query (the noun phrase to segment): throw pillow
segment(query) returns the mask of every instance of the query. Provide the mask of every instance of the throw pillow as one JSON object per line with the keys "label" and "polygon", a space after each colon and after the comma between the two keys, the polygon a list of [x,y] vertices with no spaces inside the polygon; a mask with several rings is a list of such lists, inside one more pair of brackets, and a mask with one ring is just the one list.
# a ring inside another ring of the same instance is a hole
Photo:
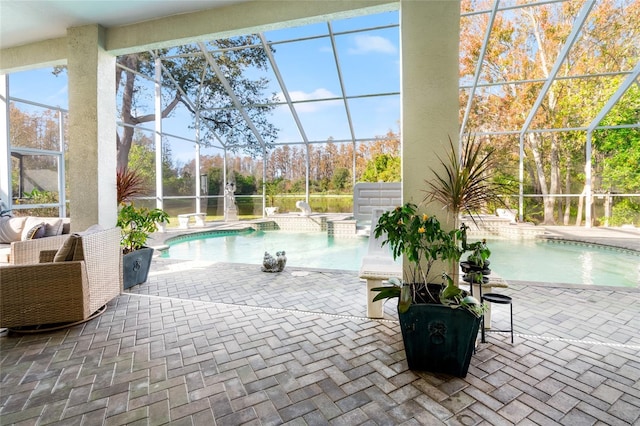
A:
{"label": "throw pillow", "polygon": [[74,234],[69,236],[55,254],[53,262],[60,262],[71,261],[74,259],[77,242],[80,237]]}
{"label": "throw pillow", "polygon": [[21,239],[26,217],[0,217],[0,243],[10,243],[16,241],[20,241]]}
{"label": "throw pillow", "polygon": [[61,235],[63,228],[63,218],[40,218],[46,225],[46,230],[45,235],[46,237]]}
{"label": "throw pillow", "polygon": [[46,231],[45,223],[40,223],[23,232],[22,236],[22,240],[31,240],[35,239],[42,238],[45,236],[45,229]]}
{"label": "throw pillow", "polygon": [[45,223],[45,237],[50,237],[60,235],[62,234],[63,226],[63,218],[47,217],[34,217],[28,217],[24,225],[22,238],[25,239],[25,233],[34,226],[40,223]]}

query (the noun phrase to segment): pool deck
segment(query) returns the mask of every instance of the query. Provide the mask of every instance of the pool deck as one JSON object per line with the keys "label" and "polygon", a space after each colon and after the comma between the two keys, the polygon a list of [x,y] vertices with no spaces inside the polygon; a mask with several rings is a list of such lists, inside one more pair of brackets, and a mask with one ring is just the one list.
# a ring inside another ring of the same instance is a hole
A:
{"label": "pool deck", "polygon": [[[540,226],[546,231],[542,238],[555,239],[602,245],[626,249],[640,252],[640,228],[632,227],[595,227],[589,228],[574,226]],[[166,232],[152,234],[150,244],[156,246],[160,246],[164,245],[166,240],[176,236],[193,233],[198,233],[216,230],[222,230],[245,229],[251,226],[252,221],[222,222],[209,222],[206,227],[184,229],[172,228],[167,228]]]}
{"label": "pool deck", "polygon": [[[112,301],[102,316],[74,328],[35,335],[0,334],[0,424],[118,425],[122,424],[227,425],[509,425],[513,424],[566,425],[632,425],[640,423],[640,290],[636,288],[573,286],[519,282],[499,291],[513,297],[515,344],[503,333],[490,333],[473,357],[466,379],[408,370],[394,304],[385,304],[385,320],[366,319],[365,287],[355,272],[287,267],[281,274],[262,273],[256,265],[185,261],[155,258],[148,282],[131,288]],[[552,233],[588,243],[615,244],[638,250],[638,230],[562,229]],[[500,329],[508,323],[508,310],[498,304],[493,310],[493,326]]]}

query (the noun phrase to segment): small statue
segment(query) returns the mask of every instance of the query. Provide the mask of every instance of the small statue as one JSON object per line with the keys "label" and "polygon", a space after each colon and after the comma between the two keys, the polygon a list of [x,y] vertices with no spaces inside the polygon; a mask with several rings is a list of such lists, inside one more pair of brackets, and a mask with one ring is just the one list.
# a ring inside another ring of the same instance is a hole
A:
{"label": "small statue", "polygon": [[234,182],[228,182],[225,186],[224,194],[225,198],[224,207],[225,207],[224,216],[224,221],[238,221],[237,208],[235,200],[235,194],[236,186]]}
{"label": "small statue", "polygon": [[264,272],[280,272],[284,270],[286,263],[287,259],[285,255],[285,251],[280,251],[276,253],[276,257],[274,257],[267,252],[265,252],[263,260],[263,265],[261,269]]}
{"label": "small statue", "polygon": [[234,182],[228,182],[225,186],[225,190],[224,194],[227,201],[227,208],[235,207],[235,195],[234,195],[236,188],[236,186]]}
{"label": "small statue", "polygon": [[312,213],[311,206],[310,208],[309,204],[304,201],[301,200],[296,202],[296,207],[301,210],[300,215],[301,216],[310,216]]}
{"label": "small statue", "polygon": [[286,259],[285,251],[281,251],[276,253],[278,268],[279,272],[283,271],[286,265],[287,257]]}

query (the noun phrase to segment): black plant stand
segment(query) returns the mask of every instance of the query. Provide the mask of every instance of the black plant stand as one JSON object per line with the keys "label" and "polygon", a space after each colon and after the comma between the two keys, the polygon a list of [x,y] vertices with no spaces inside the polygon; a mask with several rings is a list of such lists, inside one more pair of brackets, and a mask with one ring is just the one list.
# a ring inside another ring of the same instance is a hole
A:
{"label": "black plant stand", "polygon": [[[496,293],[487,293],[481,296],[481,303],[485,302],[501,304],[508,304],[510,309],[510,329],[506,330],[490,330],[496,332],[510,332],[511,336],[511,343],[514,344],[513,323],[513,311],[512,298],[508,296]],[[482,319],[481,343],[486,343],[485,338],[484,316],[483,314]]]}

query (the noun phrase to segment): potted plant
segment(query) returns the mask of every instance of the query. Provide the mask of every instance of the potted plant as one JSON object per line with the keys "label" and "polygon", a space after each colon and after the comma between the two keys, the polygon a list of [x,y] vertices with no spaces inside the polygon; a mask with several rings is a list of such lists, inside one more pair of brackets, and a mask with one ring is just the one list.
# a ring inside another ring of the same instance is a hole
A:
{"label": "potted plant", "polygon": [[[460,215],[464,212],[476,224],[479,219],[478,213],[492,204],[496,205],[505,206],[502,196],[510,192],[507,184],[494,180],[496,168],[493,149],[485,147],[481,140],[477,141],[469,135],[467,139],[463,141],[459,156],[450,138],[449,140],[450,148],[447,159],[440,161],[441,165],[440,171],[432,169],[433,179],[425,181],[426,186],[424,202],[436,202],[442,205],[448,212],[453,222],[453,228],[457,229],[460,225]],[[453,274],[454,283],[458,283],[459,275],[457,265],[459,259],[451,259],[450,268]]]}
{"label": "potted plant", "polygon": [[[465,251],[471,250],[486,261],[491,252],[479,243],[466,244],[467,227],[459,224],[459,214],[466,211],[472,218],[490,201],[499,201],[499,192],[502,186],[492,181],[492,151],[484,151],[482,145],[469,138],[463,143],[460,158],[451,140],[448,160],[441,161],[441,171],[432,170],[434,178],[425,182],[427,186],[423,203],[440,202],[453,217],[453,227],[446,231],[436,217],[419,213],[416,204],[408,203],[382,215],[374,230],[375,238],[383,238],[383,245],[388,244],[395,259],[403,255],[405,260],[403,281],[398,278],[390,280],[391,286],[379,287],[372,290],[379,292],[373,300],[398,297],[398,311],[409,368],[465,377],[475,345],[481,316],[485,308],[476,300],[458,287],[460,258]],[[438,284],[431,271],[436,262],[444,262],[448,270],[442,273],[443,282]]]}
{"label": "potted plant", "polygon": [[117,200],[119,207],[117,221],[117,226],[121,228],[121,242],[123,257],[123,285],[125,289],[141,283],[146,282],[153,254],[153,248],[147,247],[146,242],[150,234],[157,231],[159,227],[169,222],[167,213],[160,209],[136,208],[131,199],[144,193],[146,189],[145,180],[143,176],[137,169],[117,169],[116,181],[117,185]]}
{"label": "potted plant", "polygon": [[141,283],[146,282],[153,254],[154,249],[146,246],[146,243],[150,233],[158,231],[158,223],[169,223],[168,214],[159,208],[149,209],[144,207],[136,208],[133,203],[122,203],[118,212],[117,226],[121,228],[121,243],[123,255],[123,286],[125,289]]}
{"label": "potted plant", "polygon": [[[398,297],[398,312],[408,365],[410,369],[450,374],[462,377],[466,376],[471,356],[473,352],[483,310],[478,301],[456,286],[449,273],[432,275],[432,267],[438,261],[446,262],[452,259],[459,259],[464,250],[460,242],[465,241],[466,227],[445,231],[436,217],[418,213],[417,206],[411,203],[407,203],[402,206],[384,213],[380,218],[374,230],[376,238],[383,237],[383,245],[389,244],[394,258],[404,256],[407,261],[404,280],[395,277],[390,280],[391,286],[379,287],[372,290],[379,292],[373,300]],[[443,276],[443,284],[438,283],[437,275]]]}
{"label": "potted plant", "polygon": [[[489,268],[490,263],[489,258],[491,252],[486,243],[486,240],[484,240],[475,242],[466,246],[468,251],[470,252],[465,261],[460,262],[461,269],[464,274],[463,279],[466,282],[475,287],[489,282],[488,275],[492,272]],[[473,292],[475,293],[476,289],[474,288]]]}

